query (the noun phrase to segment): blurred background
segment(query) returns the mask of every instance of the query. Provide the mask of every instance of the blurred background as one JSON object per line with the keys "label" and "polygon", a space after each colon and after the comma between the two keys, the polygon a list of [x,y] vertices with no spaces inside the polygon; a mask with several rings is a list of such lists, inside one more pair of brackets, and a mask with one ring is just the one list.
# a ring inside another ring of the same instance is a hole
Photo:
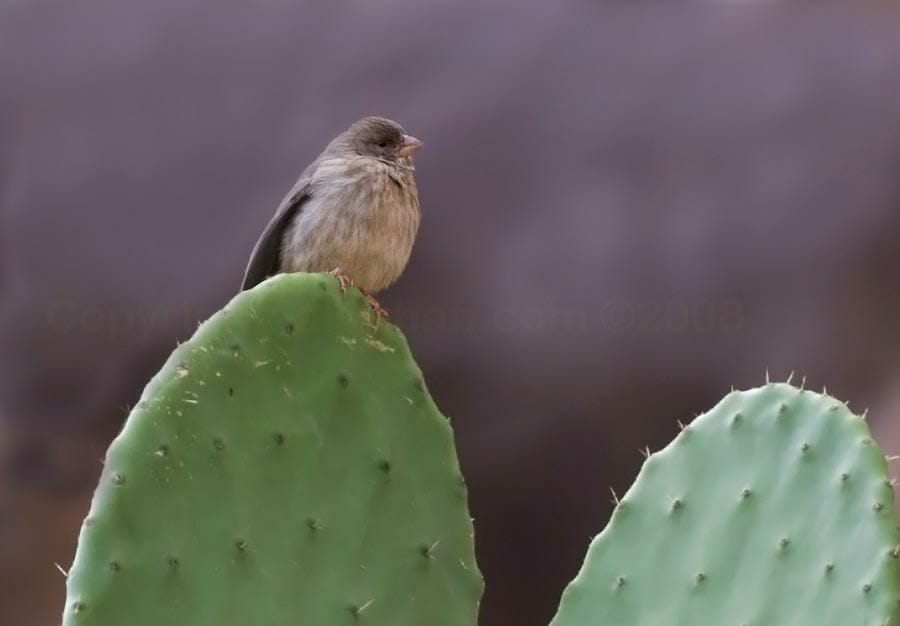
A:
{"label": "blurred background", "polygon": [[870,411],[871,424],[886,451],[900,451],[900,9],[886,2],[838,3],[697,2],[638,8],[582,2],[439,0],[425,4],[404,0],[318,2],[179,0],[127,3],[116,0],[6,0],[0,14],[0,624],[51,626],[60,620],[66,569],[107,447],[145,383],[175,345],[235,293],[254,240],[295,178],[333,136],[366,113],[391,116],[427,143],[416,164],[425,217],[410,267],[382,300],[406,333],[438,404],[453,421],[476,524],[478,557],[487,581],[481,626],[545,625],[588,544],[610,513],[609,486],[623,493],[641,465],[640,447],[661,448],[676,432],[676,422],[706,410],[730,389],[794,375]]}

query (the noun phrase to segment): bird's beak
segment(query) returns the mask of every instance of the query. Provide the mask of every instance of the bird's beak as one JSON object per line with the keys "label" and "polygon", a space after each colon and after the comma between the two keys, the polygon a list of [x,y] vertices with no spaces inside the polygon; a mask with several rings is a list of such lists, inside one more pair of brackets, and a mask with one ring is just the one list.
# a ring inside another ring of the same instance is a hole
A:
{"label": "bird's beak", "polygon": [[404,134],[402,143],[399,150],[399,155],[402,157],[410,157],[423,146],[423,142],[412,136]]}

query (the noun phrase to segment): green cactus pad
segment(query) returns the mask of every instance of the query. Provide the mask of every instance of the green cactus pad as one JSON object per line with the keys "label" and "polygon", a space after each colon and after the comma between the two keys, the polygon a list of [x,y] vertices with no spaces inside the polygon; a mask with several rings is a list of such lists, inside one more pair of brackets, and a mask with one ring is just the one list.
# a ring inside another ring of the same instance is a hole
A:
{"label": "green cactus pad", "polygon": [[552,626],[878,626],[897,623],[900,578],[898,574],[898,534],[893,513],[893,490],[888,480],[886,459],[871,439],[866,424],[835,399],[782,384],[770,384],[758,389],[733,393],[682,431],[670,445],[647,459],[636,482],[620,501],[607,528],[593,541],[581,571],[565,592]]}
{"label": "green cactus pad", "polygon": [[449,423],[435,408],[401,333],[384,320],[374,328],[372,310],[355,288],[342,293],[329,275],[280,275],[241,295],[200,327],[192,339],[179,347],[150,384],[107,453],[104,470],[68,576],[63,626],[470,626],[475,624],[482,583],[474,557],[472,526]]}

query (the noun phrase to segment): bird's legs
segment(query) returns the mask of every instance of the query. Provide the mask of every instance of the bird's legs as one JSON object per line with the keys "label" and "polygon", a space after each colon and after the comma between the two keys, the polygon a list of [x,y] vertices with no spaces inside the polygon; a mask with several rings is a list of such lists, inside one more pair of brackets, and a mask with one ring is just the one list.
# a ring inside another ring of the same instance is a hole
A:
{"label": "bird's legs", "polygon": [[[374,296],[361,291],[376,315],[375,323],[376,328],[382,318],[388,318],[389,314],[380,304]],[[347,287],[354,285],[352,279],[339,267],[332,270],[330,274],[336,277],[339,281],[341,292],[346,292]]]}
{"label": "bird's legs", "polygon": [[370,294],[364,294],[367,301],[372,308],[375,313],[376,318],[375,320],[375,324],[376,328],[382,318],[388,318],[389,316],[387,310],[383,308],[374,296]]}
{"label": "bird's legs", "polygon": [[352,286],[353,282],[351,278],[343,272],[343,270],[339,266],[329,273],[334,276],[338,279],[340,287],[341,293],[345,292],[348,286]]}

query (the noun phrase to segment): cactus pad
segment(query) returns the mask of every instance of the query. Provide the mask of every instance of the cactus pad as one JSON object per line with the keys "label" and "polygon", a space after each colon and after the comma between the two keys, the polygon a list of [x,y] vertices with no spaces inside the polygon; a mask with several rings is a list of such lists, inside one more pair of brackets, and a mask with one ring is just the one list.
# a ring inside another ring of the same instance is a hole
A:
{"label": "cactus pad", "polygon": [[466,491],[456,459],[451,429],[432,401],[400,331],[383,321],[374,329],[372,311],[355,288],[342,294],[328,275],[295,274],[276,277],[241,295],[200,327],[192,339],[179,347],[148,387],[110,448],[68,579],[63,626],[342,626],[473,626],[483,583],[475,562]]}
{"label": "cactus pad", "polygon": [[897,624],[900,578],[898,574],[898,535],[893,512],[893,491],[887,476],[886,459],[871,439],[866,424],[835,399],[782,384],[769,384],[762,388],[730,394],[712,410],[696,419],[665,449],[649,457],[632,487],[619,503],[607,528],[593,541],[581,571],[567,589],[551,626],[848,626],[880,626]]}

